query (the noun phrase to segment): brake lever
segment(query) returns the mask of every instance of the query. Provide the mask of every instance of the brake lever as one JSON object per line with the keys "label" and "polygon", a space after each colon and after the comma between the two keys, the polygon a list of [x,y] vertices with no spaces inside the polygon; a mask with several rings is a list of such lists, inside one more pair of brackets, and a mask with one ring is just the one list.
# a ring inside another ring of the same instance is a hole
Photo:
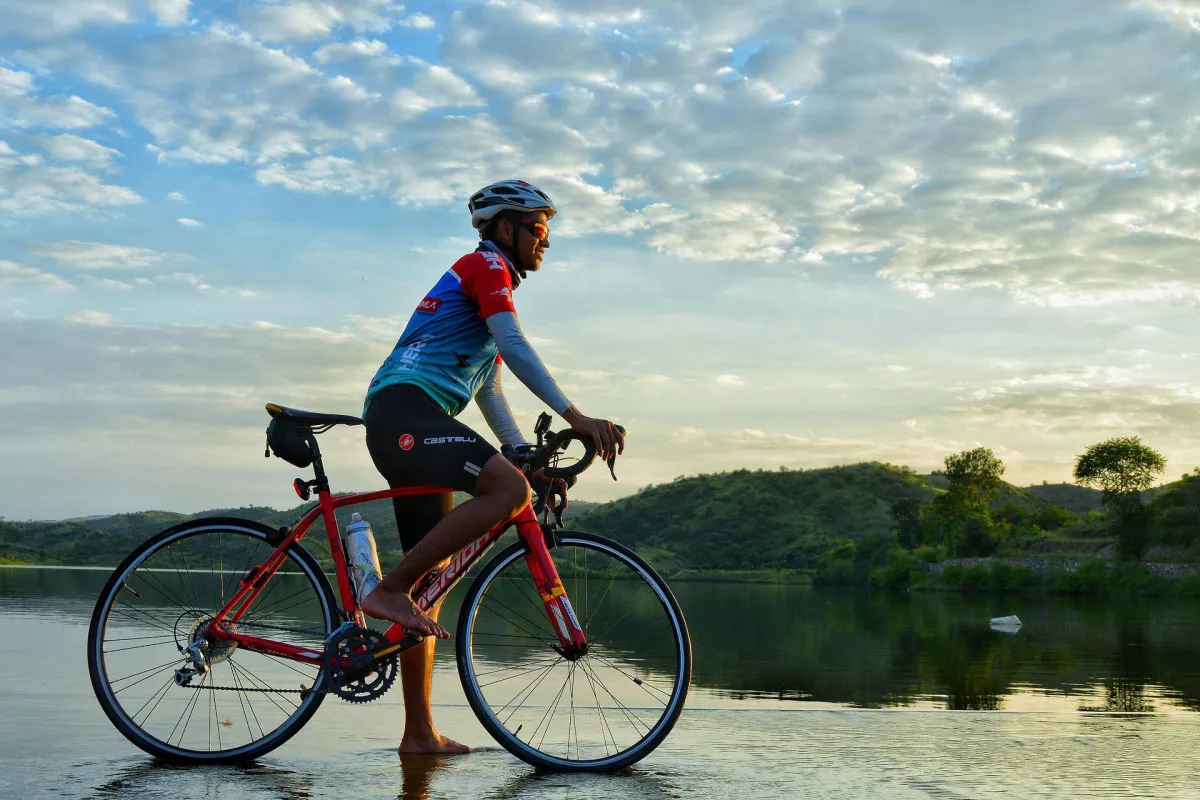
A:
{"label": "brake lever", "polygon": [[[614,481],[618,480],[615,474],[615,463],[617,454],[615,449],[611,452],[607,462],[611,474]],[[627,432],[621,425],[615,425],[616,429],[623,435]]]}

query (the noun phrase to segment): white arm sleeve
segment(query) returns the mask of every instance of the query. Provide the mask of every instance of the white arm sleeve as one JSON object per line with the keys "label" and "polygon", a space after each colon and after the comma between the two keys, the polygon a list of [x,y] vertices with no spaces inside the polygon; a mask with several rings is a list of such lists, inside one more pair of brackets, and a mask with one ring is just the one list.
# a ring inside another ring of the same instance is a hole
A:
{"label": "white arm sleeve", "polygon": [[494,363],[487,377],[475,396],[476,402],[485,420],[502,444],[516,446],[526,443],[502,390],[500,374],[502,368],[500,363]]}
{"label": "white arm sleeve", "polygon": [[514,312],[498,312],[487,317],[486,323],[498,346],[501,357],[521,382],[536,396],[560,416],[572,405],[561,391],[524,335]]}

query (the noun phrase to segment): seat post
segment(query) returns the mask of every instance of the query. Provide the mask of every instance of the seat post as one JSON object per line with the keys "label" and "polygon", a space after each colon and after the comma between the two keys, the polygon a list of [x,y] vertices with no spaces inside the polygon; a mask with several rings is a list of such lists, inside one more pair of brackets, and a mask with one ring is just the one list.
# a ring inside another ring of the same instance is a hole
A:
{"label": "seat post", "polygon": [[330,491],[328,479],[323,467],[323,462],[319,447],[315,435],[311,429],[307,429],[306,434],[307,440],[314,456],[313,463],[316,480],[316,488],[318,492],[323,491],[327,492]]}

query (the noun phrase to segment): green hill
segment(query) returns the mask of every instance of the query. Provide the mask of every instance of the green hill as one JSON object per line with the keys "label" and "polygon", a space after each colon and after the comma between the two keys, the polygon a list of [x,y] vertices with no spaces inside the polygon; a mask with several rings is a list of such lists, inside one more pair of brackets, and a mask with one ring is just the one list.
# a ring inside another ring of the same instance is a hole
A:
{"label": "green hill", "polygon": [[1067,483],[1044,484],[1025,487],[1024,491],[1050,503],[1073,513],[1082,515],[1094,511],[1103,512],[1102,493],[1098,490],[1088,487]]}
{"label": "green hill", "polygon": [[741,570],[814,567],[820,555],[839,538],[859,538],[874,533],[888,533],[894,527],[890,508],[897,499],[911,497],[926,501],[936,493],[934,488],[910,471],[877,462],[802,471],[738,471],[677,479],[672,483],[648,487],[632,496],[612,502],[590,512],[581,523],[588,530],[611,537],[637,549],[665,571],[677,568]]}
{"label": "green hill", "polygon": [[[200,517],[225,516],[250,519],[275,527],[294,523],[317,502],[313,500],[284,510],[262,507],[249,507],[214,509],[191,515],[164,511],[149,511],[48,522],[15,522],[0,520],[0,557],[22,563],[89,566],[115,566],[138,545],[155,534],[181,522]],[[338,524],[344,528],[355,511],[372,524],[382,564],[386,569],[398,562],[402,556],[392,503],[384,499],[337,511]],[[318,521],[305,537],[304,544],[326,567],[331,565],[324,525]],[[564,515],[564,519],[576,518],[601,504],[572,500]],[[460,502],[466,495],[456,495],[456,502]]]}

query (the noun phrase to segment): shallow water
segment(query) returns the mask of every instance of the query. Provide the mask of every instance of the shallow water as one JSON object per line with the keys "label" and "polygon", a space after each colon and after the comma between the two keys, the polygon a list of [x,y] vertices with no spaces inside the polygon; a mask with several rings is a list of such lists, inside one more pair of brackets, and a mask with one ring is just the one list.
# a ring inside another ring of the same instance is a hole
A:
{"label": "shallow water", "polygon": [[[921,595],[887,596],[817,591],[802,587],[684,584],[674,587],[692,628],[697,668],[688,706],[675,730],[657,750],[631,770],[612,776],[541,775],[493,744],[466,705],[448,645],[440,650],[434,691],[439,728],[448,735],[486,750],[461,758],[400,760],[395,753],[404,711],[397,688],[376,703],[354,706],[329,698],[303,732],[251,767],[178,769],[159,765],[130,744],[107,722],[92,693],[84,661],[84,640],[94,599],[107,576],[105,571],[2,568],[0,574],[0,703],[0,797],[136,798],[619,797],[991,798],[996,797],[1200,797],[1195,754],[1200,746],[1199,617],[1192,602],[1088,602],[1050,598],[969,598]],[[990,631],[986,619],[1014,612],[1026,622],[1016,635]]]}

